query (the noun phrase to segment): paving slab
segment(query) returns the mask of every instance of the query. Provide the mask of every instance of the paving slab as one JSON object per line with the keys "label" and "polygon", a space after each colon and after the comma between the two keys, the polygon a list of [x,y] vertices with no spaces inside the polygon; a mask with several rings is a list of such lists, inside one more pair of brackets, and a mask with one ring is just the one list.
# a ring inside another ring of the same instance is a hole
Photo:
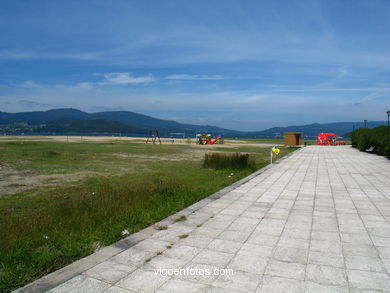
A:
{"label": "paving slab", "polygon": [[[156,224],[126,238],[94,254],[18,290],[19,292],[230,292],[390,292],[390,161],[382,157],[358,151],[349,146],[309,146],[299,150],[275,164],[271,165]],[[184,214],[188,220],[175,224],[175,219]],[[167,226],[167,230],[160,231],[155,228],[159,226]]]}

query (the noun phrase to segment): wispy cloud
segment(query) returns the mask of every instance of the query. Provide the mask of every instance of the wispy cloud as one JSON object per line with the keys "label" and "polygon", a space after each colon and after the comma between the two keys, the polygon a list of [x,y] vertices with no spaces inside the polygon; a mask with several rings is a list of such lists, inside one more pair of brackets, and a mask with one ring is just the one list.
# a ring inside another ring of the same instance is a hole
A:
{"label": "wispy cloud", "polygon": [[39,88],[40,86],[39,84],[33,81],[29,80],[27,81],[25,81],[19,85],[22,87],[25,88]]}
{"label": "wispy cloud", "polygon": [[273,89],[270,91],[277,92],[344,92],[357,92],[376,91],[389,91],[390,89],[390,88],[305,88],[301,89]]}
{"label": "wispy cloud", "polygon": [[171,80],[194,80],[194,81],[199,80],[221,80],[225,78],[221,75],[198,75],[180,74],[172,74],[167,76],[166,75],[166,79]]}
{"label": "wispy cloud", "polygon": [[18,103],[24,106],[31,108],[34,108],[49,107],[54,105],[43,103],[38,102],[29,100],[19,100]]}
{"label": "wispy cloud", "polygon": [[155,82],[157,80],[151,74],[146,76],[144,76],[134,77],[132,73],[128,72],[112,72],[114,73],[109,73],[103,74],[104,80],[98,84],[105,85],[109,84],[113,85],[117,85],[136,84],[142,84]]}

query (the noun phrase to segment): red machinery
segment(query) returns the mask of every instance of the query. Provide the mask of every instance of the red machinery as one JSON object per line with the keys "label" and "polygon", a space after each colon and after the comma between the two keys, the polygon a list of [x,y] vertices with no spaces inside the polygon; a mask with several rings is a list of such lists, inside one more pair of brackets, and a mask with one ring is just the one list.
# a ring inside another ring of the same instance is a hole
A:
{"label": "red machinery", "polygon": [[216,138],[212,138],[211,134],[197,134],[196,137],[197,138],[196,143],[199,144],[203,145],[208,144],[212,145],[213,144],[217,142],[219,142],[221,145],[223,142],[223,137],[222,135],[218,135]]}
{"label": "red machinery", "polygon": [[344,145],[347,143],[344,141],[337,141],[337,135],[333,133],[319,133],[317,137],[317,145],[333,145],[331,146],[340,145]]}

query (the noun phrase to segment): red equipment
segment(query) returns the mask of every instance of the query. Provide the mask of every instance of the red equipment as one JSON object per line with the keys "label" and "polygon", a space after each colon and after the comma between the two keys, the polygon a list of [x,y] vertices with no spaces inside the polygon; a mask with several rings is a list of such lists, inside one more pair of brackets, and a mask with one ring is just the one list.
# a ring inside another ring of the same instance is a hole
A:
{"label": "red equipment", "polygon": [[331,146],[340,145],[344,145],[347,143],[344,141],[337,141],[337,135],[333,133],[319,133],[317,137],[317,145],[333,145]]}
{"label": "red equipment", "polygon": [[199,144],[203,145],[208,144],[212,145],[218,141],[219,143],[223,143],[223,137],[221,134],[216,137],[217,138],[212,138],[211,134],[197,134],[196,136],[197,140],[196,143]]}

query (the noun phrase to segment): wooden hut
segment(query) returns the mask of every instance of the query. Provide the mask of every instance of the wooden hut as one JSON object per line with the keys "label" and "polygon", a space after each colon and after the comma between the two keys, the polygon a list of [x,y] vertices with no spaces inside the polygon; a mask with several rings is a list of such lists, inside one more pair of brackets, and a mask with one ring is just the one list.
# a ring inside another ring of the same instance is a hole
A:
{"label": "wooden hut", "polygon": [[285,146],[294,146],[301,145],[303,144],[302,137],[303,132],[285,132],[284,135],[284,142]]}

